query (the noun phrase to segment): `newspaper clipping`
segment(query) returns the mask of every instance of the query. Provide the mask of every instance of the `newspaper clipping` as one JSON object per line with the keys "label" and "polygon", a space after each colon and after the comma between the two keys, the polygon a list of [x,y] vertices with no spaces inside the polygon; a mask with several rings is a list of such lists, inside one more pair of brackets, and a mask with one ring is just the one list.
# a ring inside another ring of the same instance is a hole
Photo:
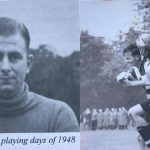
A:
{"label": "newspaper clipping", "polygon": [[80,61],[81,65],[80,70],[81,79],[80,86],[80,119],[81,141],[81,150],[130,150],[148,150],[150,146],[150,126],[149,124],[150,110],[150,44],[150,0],[80,0],[80,42],[81,48]]}
{"label": "newspaper clipping", "polygon": [[79,2],[75,0],[64,0],[60,1],[50,0],[0,0],[0,134],[0,149],[8,150],[15,149],[21,150],[25,149],[30,150],[36,149],[37,150],[46,150],[50,149],[57,150],[75,150],[80,149],[79,117],[80,111],[80,78],[79,70],[80,64],[79,60],[80,40],[79,15]]}

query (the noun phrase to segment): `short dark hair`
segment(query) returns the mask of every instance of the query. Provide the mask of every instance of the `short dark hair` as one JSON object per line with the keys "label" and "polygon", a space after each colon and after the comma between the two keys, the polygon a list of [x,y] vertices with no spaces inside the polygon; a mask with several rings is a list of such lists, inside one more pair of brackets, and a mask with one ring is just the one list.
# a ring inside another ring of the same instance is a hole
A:
{"label": "short dark hair", "polygon": [[16,20],[10,18],[4,17],[0,17],[0,36],[5,36],[5,37],[16,34],[16,33],[20,33],[23,38],[25,41],[26,47],[28,51],[29,49],[30,41],[30,37],[29,32],[25,25],[16,21]]}
{"label": "short dark hair", "polygon": [[138,56],[140,59],[140,56],[141,58],[139,49],[136,44],[130,44],[132,45],[128,45],[124,50],[123,48],[123,55],[126,53],[131,52],[131,54],[133,57]]}

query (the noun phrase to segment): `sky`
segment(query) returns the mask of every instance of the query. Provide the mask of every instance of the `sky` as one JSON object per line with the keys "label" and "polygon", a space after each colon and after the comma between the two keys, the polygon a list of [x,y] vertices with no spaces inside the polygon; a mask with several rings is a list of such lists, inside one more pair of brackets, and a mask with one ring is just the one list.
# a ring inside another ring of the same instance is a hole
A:
{"label": "sky", "polygon": [[80,29],[83,30],[87,30],[88,28],[89,33],[96,36],[102,36],[104,37],[108,40],[113,40],[117,38],[118,37],[116,37],[120,30],[121,30],[124,32],[128,31],[129,27],[131,26],[133,22],[136,18],[136,13],[137,12],[133,11],[135,7],[134,4],[136,0],[80,0]]}
{"label": "sky", "polygon": [[9,17],[14,19],[25,24],[29,30],[31,37],[31,46],[29,47],[36,48],[41,44],[47,44],[55,48],[56,48],[55,54],[56,53],[65,56],[70,54],[75,50],[79,50],[80,48],[80,37],[79,16],[79,2],[76,0],[62,0],[58,1],[54,0],[0,0],[0,17]]}

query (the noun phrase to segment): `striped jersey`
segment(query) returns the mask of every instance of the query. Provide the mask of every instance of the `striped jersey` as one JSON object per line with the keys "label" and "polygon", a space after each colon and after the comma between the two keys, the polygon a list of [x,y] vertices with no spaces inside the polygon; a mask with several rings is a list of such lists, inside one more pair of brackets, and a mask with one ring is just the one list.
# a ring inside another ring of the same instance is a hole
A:
{"label": "striped jersey", "polygon": [[149,101],[150,99],[150,62],[148,61],[147,60],[144,64],[145,75],[143,76],[145,76],[146,84],[145,88],[146,92],[146,96]]}

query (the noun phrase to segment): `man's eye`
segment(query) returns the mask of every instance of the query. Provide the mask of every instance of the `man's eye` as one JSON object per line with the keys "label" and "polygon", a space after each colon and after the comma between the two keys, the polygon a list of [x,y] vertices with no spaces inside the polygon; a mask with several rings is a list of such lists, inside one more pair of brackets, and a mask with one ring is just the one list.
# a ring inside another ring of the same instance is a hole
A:
{"label": "man's eye", "polygon": [[9,60],[13,62],[18,61],[20,59],[22,59],[22,55],[19,53],[11,53],[9,56]]}

